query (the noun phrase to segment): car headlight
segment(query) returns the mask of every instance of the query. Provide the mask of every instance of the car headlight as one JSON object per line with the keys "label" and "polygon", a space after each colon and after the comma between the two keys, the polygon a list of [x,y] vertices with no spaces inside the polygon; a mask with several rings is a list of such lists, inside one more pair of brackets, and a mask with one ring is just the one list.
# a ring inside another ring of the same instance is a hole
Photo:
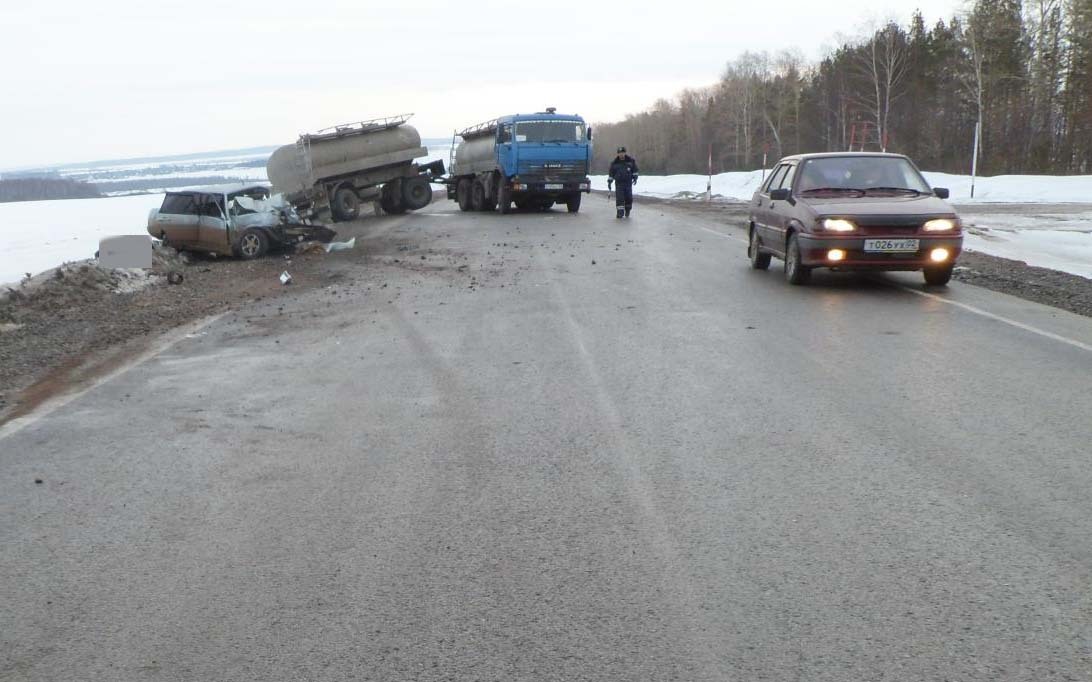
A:
{"label": "car headlight", "polygon": [[956,222],[950,219],[934,219],[926,222],[923,227],[924,231],[929,232],[945,232],[954,230],[957,226]]}
{"label": "car headlight", "polygon": [[822,220],[822,228],[827,231],[838,232],[852,232],[857,229],[856,225],[851,221],[843,219],[831,219],[830,218]]}

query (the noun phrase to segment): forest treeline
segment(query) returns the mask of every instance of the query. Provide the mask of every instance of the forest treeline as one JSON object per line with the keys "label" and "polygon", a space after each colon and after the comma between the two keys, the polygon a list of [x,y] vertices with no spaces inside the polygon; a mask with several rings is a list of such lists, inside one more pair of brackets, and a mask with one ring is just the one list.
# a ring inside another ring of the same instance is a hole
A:
{"label": "forest treeline", "polygon": [[0,203],[7,202],[65,199],[90,198],[96,198],[102,196],[94,184],[55,177],[34,176],[27,177],[0,179]]}
{"label": "forest treeline", "polygon": [[744,54],[727,65],[719,82],[709,88],[684,90],[672,100],[660,99],[649,110],[596,127],[596,169],[602,172],[618,145],[628,146],[645,173],[705,173],[710,150],[714,172],[761,168],[765,150],[771,164],[784,155],[801,152],[884,149],[909,155],[925,170],[969,173],[976,127],[981,120],[979,174],[1092,174],[1092,0],[976,0],[963,15],[927,27],[919,11],[907,26],[889,22],[858,41],[847,41],[818,63],[808,63],[797,50]]}

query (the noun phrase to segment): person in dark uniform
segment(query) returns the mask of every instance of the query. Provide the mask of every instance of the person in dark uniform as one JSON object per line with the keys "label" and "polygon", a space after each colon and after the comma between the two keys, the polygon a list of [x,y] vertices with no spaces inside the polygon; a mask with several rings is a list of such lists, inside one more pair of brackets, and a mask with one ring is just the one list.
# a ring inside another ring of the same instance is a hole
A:
{"label": "person in dark uniform", "polygon": [[612,162],[609,169],[608,190],[612,182],[617,183],[616,198],[617,218],[629,217],[632,207],[632,186],[637,183],[638,175],[638,169],[636,161],[626,153],[625,147],[618,147],[617,156]]}

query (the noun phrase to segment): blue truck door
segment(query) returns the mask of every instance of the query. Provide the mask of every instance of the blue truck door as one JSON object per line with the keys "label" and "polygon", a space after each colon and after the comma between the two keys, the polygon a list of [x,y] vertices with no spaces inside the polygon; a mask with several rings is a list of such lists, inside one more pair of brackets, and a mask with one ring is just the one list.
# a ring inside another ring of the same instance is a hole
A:
{"label": "blue truck door", "polygon": [[497,139],[497,162],[503,173],[506,178],[510,177],[515,174],[516,164],[515,150],[513,145],[512,128],[512,123],[505,123],[498,126]]}

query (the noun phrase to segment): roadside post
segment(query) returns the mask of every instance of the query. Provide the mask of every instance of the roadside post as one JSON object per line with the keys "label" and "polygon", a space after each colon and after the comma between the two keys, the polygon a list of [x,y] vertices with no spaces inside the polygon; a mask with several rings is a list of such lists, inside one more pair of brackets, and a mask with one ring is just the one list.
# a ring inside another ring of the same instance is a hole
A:
{"label": "roadside post", "polygon": [[711,187],[712,165],[712,146],[710,142],[708,150],[708,175],[707,184],[706,201],[711,203]]}

